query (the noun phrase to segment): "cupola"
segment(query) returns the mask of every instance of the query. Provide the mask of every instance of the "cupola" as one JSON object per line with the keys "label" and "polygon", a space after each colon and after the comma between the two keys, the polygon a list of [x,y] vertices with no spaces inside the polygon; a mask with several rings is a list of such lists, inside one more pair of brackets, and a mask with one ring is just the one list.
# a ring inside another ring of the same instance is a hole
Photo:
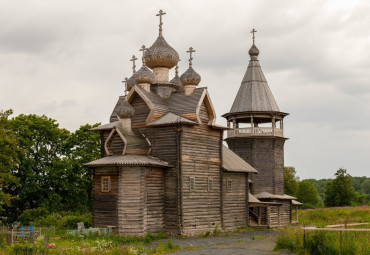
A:
{"label": "cupola", "polygon": [[180,78],[178,74],[178,65],[176,65],[175,70],[175,75],[173,79],[171,79],[170,83],[174,85],[175,85],[177,90],[183,90],[183,86],[181,82]]}
{"label": "cupola", "polygon": [[128,131],[131,131],[131,119],[134,115],[135,111],[133,107],[127,102],[127,98],[124,99],[126,100],[122,100],[120,104],[118,106],[116,110],[117,115],[122,127]]}
{"label": "cupola", "polygon": [[169,79],[169,70],[177,64],[179,60],[179,56],[176,50],[175,50],[167,43],[162,34],[162,16],[167,14],[161,10],[156,16],[160,17],[159,31],[159,35],[157,39],[152,46],[147,49],[144,54],[144,58],[147,66],[153,70],[154,76],[154,83],[168,83]]}
{"label": "cupola", "polygon": [[153,72],[146,66],[146,62],[144,58],[145,51],[148,49],[146,48],[144,44],[140,50],[141,51],[143,51],[142,63],[143,65],[139,70],[139,71],[135,73],[135,82],[145,90],[149,92],[150,90],[150,84],[153,83],[154,77]]}
{"label": "cupola", "polygon": [[196,51],[191,47],[190,46],[188,53],[190,54],[189,63],[189,68],[180,76],[180,80],[183,86],[184,86],[185,94],[185,95],[189,95],[193,93],[197,85],[200,83],[201,79],[200,75],[192,68],[192,62],[193,58],[192,57],[192,53]]}

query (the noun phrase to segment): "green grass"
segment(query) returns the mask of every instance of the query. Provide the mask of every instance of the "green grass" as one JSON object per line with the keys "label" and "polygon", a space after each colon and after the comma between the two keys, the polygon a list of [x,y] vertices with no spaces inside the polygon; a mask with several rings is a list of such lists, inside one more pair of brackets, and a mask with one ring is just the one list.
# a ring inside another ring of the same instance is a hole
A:
{"label": "green grass", "polygon": [[[328,255],[333,254],[352,255],[350,254],[366,255],[370,254],[370,232],[342,232],[342,234],[337,231],[306,231],[305,240],[303,237],[305,232],[299,228],[303,225],[310,225],[318,227],[324,227],[329,225],[349,223],[370,222],[370,208],[324,208],[326,209],[306,210],[298,211],[300,219],[299,220],[300,226],[295,228],[287,228],[279,230],[279,234],[275,248],[275,250],[287,249],[297,254],[323,254]],[[362,226],[348,226],[348,228],[369,228],[369,224]]]}
{"label": "green grass", "polygon": [[[345,222],[350,223],[370,222],[370,208],[322,208],[324,209],[304,210],[298,210],[299,220],[299,225],[311,225],[318,226],[316,225],[324,226],[334,224],[344,224]],[[295,219],[295,215],[293,215],[292,218]]]}
{"label": "green grass", "polygon": [[[0,249],[0,254],[57,254],[55,255],[70,254],[74,255],[81,254],[113,254],[135,255],[144,254],[152,255],[163,254],[180,250],[179,246],[175,245],[173,240],[163,241],[160,240],[167,237],[162,231],[158,234],[149,234],[143,237],[125,237],[117,235],[90,235],[78,237],[74,236],[66,236],[66,235],[59,239],[50,239],[48,244],[55,243],[55,248],[47,247],[44,243],[43,237],[39,238],[34,245],[25,242],[11,246],[5,246]],[[157,240],[159,242],[152,243]]]}

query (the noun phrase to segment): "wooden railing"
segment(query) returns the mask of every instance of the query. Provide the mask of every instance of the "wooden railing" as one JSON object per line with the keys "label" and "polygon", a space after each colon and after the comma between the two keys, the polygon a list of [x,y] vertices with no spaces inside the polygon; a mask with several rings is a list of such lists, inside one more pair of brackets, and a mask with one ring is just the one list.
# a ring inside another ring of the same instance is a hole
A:
{"label": "wooden railing", "polygon": [[237,128],[230,130],[227,131],[227,132],[228,137],[239,137],[258,136],[274,136],[283,137],[283,130],[281,129],[276,129],[278,128],[273,129],[272,127],[250,127],[246,128]]}

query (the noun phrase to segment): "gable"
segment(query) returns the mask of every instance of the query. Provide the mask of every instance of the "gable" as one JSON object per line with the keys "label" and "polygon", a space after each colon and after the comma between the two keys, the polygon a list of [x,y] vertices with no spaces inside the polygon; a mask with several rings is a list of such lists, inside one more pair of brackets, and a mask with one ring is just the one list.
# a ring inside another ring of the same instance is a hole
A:
{"label": "gable", "polygon": [[207,90],[204,90],[203,94],[199,103],[197,107],[196,113],[198,122],[202,124],[209,125],[213,125],[215,121],[215,112],[212,104]]}
{"label": "gable", "polygon": [[105,143],[104,147],[106,154],[111,156],[114,155],[124,155],[126,150],[127,143],[124,137],[114,128],[113,128],[106,140]]}
{"label": "gable", "polygon": [[146,102],[136,93],[135,93],[130,103],[133,108],[135,109],[135,113],[133,117],[132,118],[132,125],[133,127],[138,126],[145,125],[147,119],[149,114],[150,114],[150,110]]}

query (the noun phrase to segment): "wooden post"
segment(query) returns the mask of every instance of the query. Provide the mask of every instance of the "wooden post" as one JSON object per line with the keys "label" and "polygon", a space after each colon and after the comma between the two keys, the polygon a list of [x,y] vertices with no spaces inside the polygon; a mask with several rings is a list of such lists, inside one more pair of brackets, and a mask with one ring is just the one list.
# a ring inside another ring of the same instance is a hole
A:
{"label": "wooden post", "polygon": [[273,117],[272,120],[272,135],[275,135],[275,130],[276,126],[275,117]]}
{"label": "wooden post", "polygon": [[267,207],[267,213],[266,211],[267,216],[266,214],[267,218],[267,224],[270,229],[271,225],[271,220],[270,215],[271,217],[270,212],[270,206]]}
{"label": "wooden post", "polygon": [[298,212],[297,207],[298,207],[296,204],[295,208],[296,218],[297,223],[298,221]]}
{"label": "wooden post", "polygon": [[258,217],[257,221],[258,225],[261,225],[261,216],[260,211],[261,207],[257,207],[258,213]]}
{"label": "wooden post", "polygon": [[280,227],[280,207],[279,205],[277,209],[278,211],[278,224]]}
{"label": "wooden post", "polygon": [[251,116],[251,132],[253,135],[254,131],[254,123],[253,116]]}

